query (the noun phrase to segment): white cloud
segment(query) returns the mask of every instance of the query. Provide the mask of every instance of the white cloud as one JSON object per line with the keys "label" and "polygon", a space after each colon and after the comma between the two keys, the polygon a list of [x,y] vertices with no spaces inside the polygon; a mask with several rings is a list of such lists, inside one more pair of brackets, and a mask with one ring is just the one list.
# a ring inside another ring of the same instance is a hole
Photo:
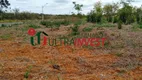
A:
{"label": "white cloud", "polygon": [[[100,1],[104,4],[103,5],[107,3],[110,3],[120,1],[118,0],[113,1],[115,0],[9,0],[10,4],[11,2],[11,7],[12,9],[17,8],[19,8],[21,12],[22,11],[29,11],[37,13],[41,13],[41,8],[45,3],[49,3],[44,7],[44,13],[49,14],[70,14],[72,12],[76,12],[73,8],[74,5],[71,3],[74,1],[77,3],[82,4],[84,5],[82,13],[86,14],[86,13],[90,12],[91,9],[93,9],[94,2],[95,3],[99,1]],[[142,3],[142,1],[138,2],[136,2],[132,5],[136,6],[140,6]]]}

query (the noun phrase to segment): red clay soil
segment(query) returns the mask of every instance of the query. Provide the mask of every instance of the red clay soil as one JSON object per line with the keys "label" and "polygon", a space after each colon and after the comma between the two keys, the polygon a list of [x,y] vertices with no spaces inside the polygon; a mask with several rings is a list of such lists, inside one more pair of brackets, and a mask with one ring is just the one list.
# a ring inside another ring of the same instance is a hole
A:
{"label": "red clay soil", "polygon": [[[80,48],[74,48],[70,46],[59,46],[53,47],[47,46],[41,47],[43,46],[38,46],[34,47],[29,44],[18,43],[11,41],[2,41],[1,39],[0,44],[1,51],[0,54],[0,80],[24,80],[24,75],[29,66],[33,66],[30,72],[29,77],[27,80],[73,80],[142,80],[142,67],[139,67],[133,70],[128,71],[124,72],[121,69],[112,67],[112,63],[113,64],[120,58],[112,54],[101,54],[94,55],[95,52],[92,52],[91,50]],[[53,65],[59,65],[60,69],[60,70],[55,69],[54,70]]]}

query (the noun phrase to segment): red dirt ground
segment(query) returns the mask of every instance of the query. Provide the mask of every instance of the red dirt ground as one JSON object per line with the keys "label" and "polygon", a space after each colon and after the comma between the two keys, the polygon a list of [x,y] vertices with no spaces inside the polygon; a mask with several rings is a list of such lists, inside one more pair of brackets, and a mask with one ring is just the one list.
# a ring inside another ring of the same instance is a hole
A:
{"label": "red dirt ground", "polygon": [[[142,67],[137,67],[137,68],[133,70],[127,71],[126,72],[121,69],[116,67],[112,67],[112,63],[113,64],[120,58],[112,54],[101,54],[94,55],[95,52],[92,51],[87,49],[83,49],[75,48],[64,46],[51,47],[47,46],[41,47],[43,46],[38,46],[34,47],[28,44],[17,43],[12,41],[7,41],[1,40],[0,43],[0,48],[2,48],[2,50],[0,53],[0,80],[24,80],[24,75],[29,66],[32,66],[28,80],[76,80],[142,80]],[[57,70],[52,67],[55,64],[60,66],[60,70]]]}

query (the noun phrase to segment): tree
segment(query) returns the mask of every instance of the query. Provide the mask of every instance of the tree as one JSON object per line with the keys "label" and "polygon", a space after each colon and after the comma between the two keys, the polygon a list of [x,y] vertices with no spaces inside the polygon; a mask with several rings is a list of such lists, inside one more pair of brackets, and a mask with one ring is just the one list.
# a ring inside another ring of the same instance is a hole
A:
{"label": "tree", "polygon": [[76,4],[76,2],[73,2],[75,10],[77,10],[79,16],[81,10],[82,10],[83,5],[82,4],[80,5],[81,4]]}
{"label": "tree", "polygon": [[87,21],[89,22],[93,22],[94,23],[95,22],[100,23],[102,19],[103,13],[102,4],[100,2],[96,2],[98,3],[95,3],[93,11],[92,9],[91,11],[87,16]]}
{"label": "tree", "polygon": [[102,18],[103,12],[102,6],[101,2],[97,2],[94,7],[94,11],[96,14],[96,20],[99,24],[100,23]]}
{"label": "tree", "polygon": [[113,6],[111,4],[108,4],[104,5],[104,6],[103,10],[108,22],[112,22],[113,10]]}
{"label": "tree", "polygon": [[18,16],[20,10],[18,8],[14,8],[16,9],[13,9],[14,15],[17,20]]}
{"label": "tree", "polygon": [[10,4],[8,0],[0,0],[0,10],[2,10],[4,8],[8,8],[9,5],[10,7]]}
{"label": "tree", "polygon": [[3,10],[1,9],[5,8],[9,8],[7,7],[11,5],[10,4],[8,0],[0,0],[0,12],[1,16],[0,14],[0,19],[2,19],[2,16]]}
{"label": "tree", "polygon": [[142,23],[142,5],[141,7],[136,9],[136,17],[137,23]]}
{"label": "tree", "polygon": [[133,7],[130,5],[130,1],[133,1],[131,0],[126,0],[126,3],[125,1],[121,1],[121,3],[123,7],[118,11],[119,19],[120,20],[124,23],[127,24],[133,23],[135,20],[135,16],[133,11]]}

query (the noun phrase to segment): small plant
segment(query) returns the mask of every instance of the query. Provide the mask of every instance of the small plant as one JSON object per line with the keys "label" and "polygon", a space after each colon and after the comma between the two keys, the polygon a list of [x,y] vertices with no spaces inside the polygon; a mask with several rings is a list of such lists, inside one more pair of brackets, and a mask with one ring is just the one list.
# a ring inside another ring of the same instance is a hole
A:
{"label": "small plant", "polygon": [[116,53],[115,55],[119,57],[122,57],[124,55],[121,53]]}
{"label": "small plant", "polygon": [[29,76],[30,72],[32,68],[32,66],[29,66],[27,70],[24,75],[24,79],[25,77],[27,79]]}
{"label": "small plant", "polygon": [[120,20],[118,23],[118,29],[122,29],[122,22]]}
{"label": "small plant", "polygon": [[72,35],[79,35],[80,34],[79,31],[79,26],[77,25],[73,26],[75,27],[71,27],[72,31]]}
{"label": "small plant", "polygon": [[91,27],[86,27],[82,30],[85,32],[89,32],[92,31],[93,28]]}

